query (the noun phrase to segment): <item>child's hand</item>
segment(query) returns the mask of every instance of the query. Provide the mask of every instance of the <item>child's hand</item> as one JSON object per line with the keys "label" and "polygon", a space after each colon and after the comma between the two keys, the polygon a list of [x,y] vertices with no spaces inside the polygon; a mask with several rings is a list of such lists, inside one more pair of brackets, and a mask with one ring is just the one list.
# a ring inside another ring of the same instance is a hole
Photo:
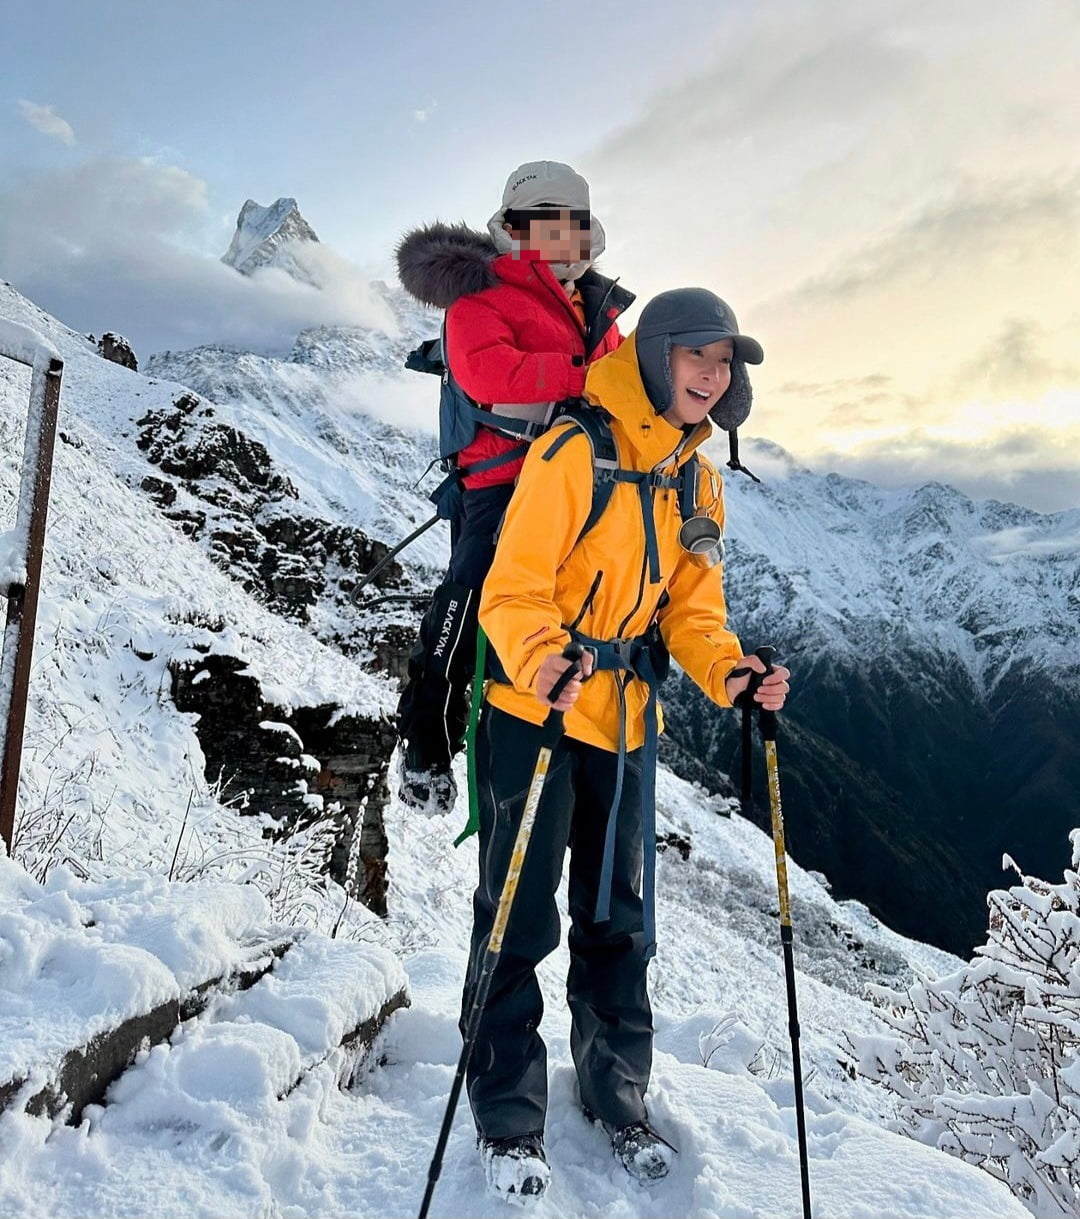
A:
{"label": "child's hand", "polygon": [[[773,667],[773,672],[766,677],[754,695],[755,702],[764,709],[772,711],[781,711],[790,688],[787,680],[790,676],[790,670],[783,666],[778,665]],[[733,705],[739,695],[747,689],[751,679],[749,673],[739,677],[726,677],[725,688],[729,699]],[[766,666],[756,655],[742,656],[734,665],[733,670],[750,669],[759,674],[766,672]]]}
{"label": "child's hand", "polygon": [[564,712],[571,709],[579,696],[584,678],[590,676],[593,670],[593,655],[586,650],[580,661],[581,673],[570,680],[555,703],[549,702],[549,696],[557,681],[572,662],[560,655],[552,655],[547,657],[542,664],[537,676],[536,689],[537,698],[546,706]]}

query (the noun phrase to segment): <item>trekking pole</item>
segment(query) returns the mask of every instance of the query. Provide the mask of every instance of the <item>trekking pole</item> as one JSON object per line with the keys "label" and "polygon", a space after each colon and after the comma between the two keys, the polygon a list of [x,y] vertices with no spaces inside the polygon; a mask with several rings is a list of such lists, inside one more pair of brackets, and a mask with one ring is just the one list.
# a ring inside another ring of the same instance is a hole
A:
{"label": "trekking pole", "polygon": [[[793,928],[791,919],[787,872],[786,850],[776,748],[777,712],[760,708],[759,713],[759,728],[765,750],[780,912],[780,929],[784,960],[792,1055],[803,1208],[804,1219],[811,1219],[811,1205],[802,1074],[799,1044],[800,1031],[798,1017],[793,954]],[[744,709],[752,704],[753,696],[765,677],[773,671],[772,660],[776,649],[770,646],[761,646],[754,653],[767,666],[764,674],[752,674],[749,686],[739,700]]]}
{"label": "trekking pole", "polygon": [[394,557],[435,524],[441,518],[437,513],[421,525],[395,546],[358,581],[349,596],[354,605],[359,605],[357,598],[362,589],[374,579],[390,562]]}
{"label": "trekking pole", "polygon": [[[472,999],[460,1057],[433,1157],[429,1168],[427,1185],[418,1219],[426,1219],[433,1192],[440,1175],[444,1154],[460,1093],[478,1033],[480,1021],[500,953],[553,751],[563,732],[563,713],[552,709],[548,714],[542,730],[540,748],[484,957],[482,968]],[[550,702],[556,702],[567,685],[579,671],[584,650],[581,644],[572,641],[563,651],[563,657],[572,662],[554,685],[548,697]]]}

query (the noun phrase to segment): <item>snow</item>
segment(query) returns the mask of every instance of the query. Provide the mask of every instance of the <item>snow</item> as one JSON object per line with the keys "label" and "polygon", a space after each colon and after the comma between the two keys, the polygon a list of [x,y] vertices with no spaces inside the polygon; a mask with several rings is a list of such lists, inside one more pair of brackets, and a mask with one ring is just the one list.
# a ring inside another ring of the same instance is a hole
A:
{"label": "snow", "polygon": [[0,532],[0,591],[14,584],[24,584],[26,579],[26,570],[23,540],[18,530],[13,529]]}
{"label": "snow", "polygon": [[46,367],[51,359],[60,359],[58,349],[30,327],[0,316],[0,357],[5,357],[33,367]]}
{"label": "snow", "polygon": [[[377,423],[366,409],[344,413],[315,360],[271,361],[214,351],[170,357],[146,377],[100,360],[84,340],[2,285],[0,311],[42,333],[65,356],[64,433],[57,455],[26,747],[17,863],[0,860],[0,1053],[13,1069],[32,1068],[137,1005],[184,992],[202,972],[238,963],[262,934],[289,928],[302,938],[251,990],[226,996],[140,1057],[75,1129],[16,1109],[0,1114],[0,1213],[24,1216],[378,1216],[416,1213],[460,1050],[457,1016],[466,958],[476,845],[451,848],[466,811],[426,822],[392,802],[387,818],[390,916],[382,922],[307,868],[303,832],[286,843],[266,837],[260,818],[239,816],[206,781],[194,725],[169,699],[169,666],[211,651],[239,658],[274,708],[327,703],[373,716],[391,713],[394,685],[267,611],[206,559],[136,488],[152,468],[131,442],[142,413],[168,406],[183,385],[161,379],[190,372],[223,418],[259,437],[296,482],[304,506],[395,542],[429,514],[414,484],[431,454],[422,434]],[[658,778],[658,829],[690,838],[689,860],[669,850],[658,861],[658,952],[650,974],[657,1034],[649,1119],[680,1149],[669,1179],[648,1191],[631,1182],[574,1102],[563,945],[541,968],[551,1085],[547,1146],[554,1178],[537,1216],[796,1216],[802,1211],[771,841],[746,820],[663,769]],[[883,1034],[884,1024],[864,994],[869,981],[895,986],[956,971],[960,961],[889,932],[856,903],[836,903],[817,878],[790,864],[812,1188],[817,1216],[1027,1216],[1021,1204],[987,1173],[889,1130],[894,1102],[838,1064],[843,1033]],[[1038,596],[1058,597],[1057,574],[1031,560],[1012,574],[968,549],[969,539],[1021,525],[1042,532],[1073,524],[945,500],[941,491],[894,493],[804,474],[793,467],[746,512],[750,486],[731,492],[731,533],[746,555],[789,561],[818,630],[867,605],[898,613],[883,554],[894,554],[898,527],[914,548],[943,530],[960,537],[957,568],[1019,605],[1022,627]],[[458,1109],[432,1215],[501,1216],[506,1206],[486,1195],[468,1107]],[[353,1081],[332,1044],[402,984],[413,1005],[391,1017],[367,1069]],[[7,453],[27,396],[24,382],[0,376],[0,452]],[[436,568],[445,542],[434,529],[415,547],[413,563]],[[16,473],[9,458],[0,461],[0,494],[11,503]],[[363,374],[383,378],[396,352],[388,342],[375,353],[387,364]],[[368,383],[352,368],[349,392]]]}
{"label": "snow", "polygon": [[[390,923],[368,928],[381,944],[307,936],[257,986],[226,998],[140,1058],[75,1130],[12,1111],[0,1117],[0,1212],[23,1215],[394,1215],[416,1211],[461,1045],[456,1024],[467,939],[473,858],[449,847],[461,814],[420,824],[396,805],[389,827],[394,888]],[[691,834],[691,859],[661,857],[660,949],[654,969],[658,1035],[650,1102],[650,1120],[680,1149],[668,1180],[647,1190],[633,1183],[612,1157],[603,1132],[587,1123],[575,1103],[565,996],[565,946],[542,968],[552,1083],[546,1146],[554,1175],[550,1192],[533,1210],[537,1215],[646,1216],[797,1216],[800,1212],[799,1171],[779,946],[737,912],[773,881],[770,840],[737,815],[720,818],[691,785],[661,773],[662,827]],[[50,1025],[70,1031],[74,1011],[84,1035],[105,1008],[171,993],[213,960],[236,959],[239,938],[265,924],[267,905],[250,887],[171,883],[158,875],[88,883],[55,870],[44,887],[4,860],[4,906],[1,1009],[24,1021],[30,1045],[47,1049]],[[847,919],[853,908],[833,901],[817,881],[792,864],[793,902],[801,1005],[811,1181],[818,1216],[1022,1216],[1028,1212],[987,1175],[883,1128],[876,1095],[835,1068],[840,1030],[878,1027],[852,968],[807,958],[800,944],[813,923]],[[432,1216],[502,1216],[506,1206],[487,1195],[466,1107],[457,1113]],[[361,1016],[375,1009],[406,977],[413,1007],[392,1017],[378,1049],[379,1061],[343,1092],[337,1061],[316,1061]],[[881,932],[920,964],[945,957]],[[15,915],[27,923],[17,937],[8,932]]]}
{"label": "snow", "polygon": [[0,1081],[16,1078],[56,1060],[58,1054],[87,1044],[95,1035],[130,1017],[187,994],[194,986],[246,959],[239,941],[258,921],[265,922],[269,912],[265,898],[254,889],[231,885],[170,885],[164,877],[129,877],[94,885],[81,885],[72,874],[56,868],[45,886],[37,885],[9,858],[0,859]]}
{"label": "snow", "polygon": [[280,198],[268,207],[262,207],[250,199],[246,201],[239,215],[236,229],[227,251],[221,260],[227,264],[248,273],[258,267],[273,261],[281,246],[286,243],[296,241],[302,242],[319,240],[300,214],[296,200],[292,198]]}

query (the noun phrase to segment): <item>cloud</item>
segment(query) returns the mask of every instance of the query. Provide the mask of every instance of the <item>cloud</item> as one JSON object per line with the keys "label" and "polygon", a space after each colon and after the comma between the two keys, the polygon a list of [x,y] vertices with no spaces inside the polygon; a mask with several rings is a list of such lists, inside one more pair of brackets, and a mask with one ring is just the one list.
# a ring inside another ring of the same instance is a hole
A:
{"label": "cloud", "polygon": [[1080,527],[1069,529],[1048,535],[1032,526],[1020,526],[1001,530],[977,540],[977,544],[989,557],[1002,561],[1018,557],[1042,558],[1073,553],[1080,550]]}
{"label": "cloud", "polygon": [[319,324],[357,324],[392,330],[395,322],[359,270],[324,245],[302,246],[297,255],[313,267],[325,289],[319,292],[270,267],[248,278],[203,251],[220,234],[210,209],[206,183],[186,170],[136,159],[115,157],[91,160],[69,170],[27,178],[0,195],[0,268],[18,289],[73,328],[98,333],[107,328],[126,335],[141,359],[153,351],[213,343],[270,353],[288,351],[299,330]]}
{"label": "cloud", "polygon": [[425,107],[413,110],[413,117],[417,123],[425,123],[437,107],[437,101],[432,101]]}
{"label": "cloud", "polygon": [[76,142],[74,132],[70,124],[56,113],[53,104],[42,105],[20,98],[17,103],[22,116],[37,130],[56,139],[69,146],[73,146]]}
{"label": "cloud", "polygon": [[1080,508],[1080,470],[1075,457],[1080,448],[1080,413],[1075,412],[1059,427],[1041,425],[1005,427],[983,435],[949,436],[942,431],[921,427],[867,441],[850,449],[820,449],[808,463],[817,469],[829,469],[885,487],[913,486],[932,480],[950,484],[975,499],[993,499],[1024,504],[1046,513]]}
{"label": "cloud", "polygon": [[1048,250],[1075,252],[1080,209],[1080,175],[1072,172],[1035,181],[1023,179],[968,184],[950,191],[947,198],[937,200],[864,245],[844,250],[827,271],[808,277],[783,294],[781,301],[790,308],[809,308],[825,303],[852,302],[864,293],[884,294],[902,284],[932,285],[949,267],[962,267],[969,273],[972,266],[998,260],[1014,266],[1030,257],[1042,258]]}
{"label": "cloud", "polygon": [[428,377],[414,376],[388,376],[371,371],[343,381],[335,387],[335,403],[344,411],[361,411],[395,427],[415,430],[431,436],[438,435],[437,389],[439,384]]}
{"label": "cloud", "polygon": [[860,377],[813,382],[785,382],[772,389],[772,396],[792,398],[795,409],[799,409],[809,402],[815,406],[815,418],[821,426],[837,428],[873,425],[901,416],[910,418],[917,414],[922,404],[914,395],[901,391],[891,376],[878,373]]}
{"label": "cloud", "polygon": [[1071,362],[1057,362],[1044,355],[1045,328],[1032,318],[1006,318],[998,332],[972,359],[961,365],[954,382],[958,392],[970,393],[974,389],[984,389],[992,395],[1038,392],[1052,384],[1080,382],[1080,367]]}

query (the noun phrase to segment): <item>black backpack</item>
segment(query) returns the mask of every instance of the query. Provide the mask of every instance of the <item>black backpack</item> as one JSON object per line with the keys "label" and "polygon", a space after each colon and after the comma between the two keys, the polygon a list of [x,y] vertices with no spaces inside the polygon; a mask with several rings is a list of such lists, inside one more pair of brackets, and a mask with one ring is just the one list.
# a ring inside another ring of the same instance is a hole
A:
{"label": "black backpack", "polygon": [[[543,457],[550,462],[565,442],[580,431],[587,436],[592,451],[594,480],[592,508],[577,541],[592,529],[608,505],[616,483],[620,481],[678,489],[680,513],[685,521],[695,514],[699,461],[695,452],[674,477],[619,468],[618,455],[607,412],[579,398],[562,403],[550,423],[529,422],[484,410],[462,389],[450,371],[444,359],[444,332],[439,338],[426,341],[408,355],[405,368],[437,375],[441,378],[439,417],[439,462],[447,476],[429,496],[440,519],[453,520],[459,511],[463,477],[522,457],[532,441],[558,423],[574,423]],[[522,442],[507,452],[468,467],[458,466],[454,459],[473,440],[481,424],[518,438]]]}

